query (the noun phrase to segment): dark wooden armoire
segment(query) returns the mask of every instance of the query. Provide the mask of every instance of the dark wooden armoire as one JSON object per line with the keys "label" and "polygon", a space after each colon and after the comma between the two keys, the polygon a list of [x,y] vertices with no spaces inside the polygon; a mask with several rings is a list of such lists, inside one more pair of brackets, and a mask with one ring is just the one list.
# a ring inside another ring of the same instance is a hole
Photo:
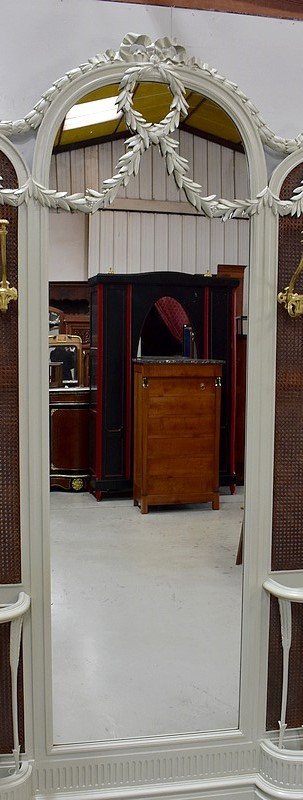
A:
{"label": "dark wooden armoire", "polygon": [[[91,488],[98,500],[106,493],[131,493],[133,484],[133,360],[137,357],[139,342],[141,342],[141,356],[150,355],[150,348],[144,352],[145,343],[144,328],[146,320],[151,318],[156,303],[162,298],[173,298],[183,307],[194,332],[197,358],[223,360],[220,442],[220,485],[235,486],[235,380],[236,374],[235,331],[235,291],[238,285],[238,280],[210,276],[194,275],[175,272],[156,272],[140,274],[99,274],[89,280],[91,291],[91,330],[90,371],[91,381],[90,404],[90,454]],[[163,344],[163,352],[159,353],[159,341],[155,335],[155,355],[168,355]]]}

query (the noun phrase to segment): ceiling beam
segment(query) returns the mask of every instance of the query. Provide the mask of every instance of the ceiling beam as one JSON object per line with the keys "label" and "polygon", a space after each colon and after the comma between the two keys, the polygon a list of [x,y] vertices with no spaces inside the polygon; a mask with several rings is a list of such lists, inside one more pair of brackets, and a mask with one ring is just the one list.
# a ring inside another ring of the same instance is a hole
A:
{"label": "ceiling beam", "polygon": [[303,20],[303,5],[302,0],[266,0],[263,2],[259,0],[160,0],[110,0],[110,2],[123,2],[147,5],[164,6],[203,10],[259,16]]}
{"label": "ceiling beam", "polygon": [[[199,108],[206,102],[206,98],[204,97],[202,97],[199,103],[189,111],[186,117],[187,122]],[[187,103],[188,101],[191,98],[187,98]],[[191,94],[190,97],[192,94],[191,92]]]}
{"label": "ceiling beam", "polygon": [[232,150],[243,153],[245,152],[242,142],[237,143],[209,133],[199,130],[192,126],[188,125],[184,122],[180,122],[179,129],[185,131],[205,140],[209,141]]}
{"label": "ceiling beam", "polygon": [[[52,153],[56,154],[73,150],[86,148],[120,139],[130,138],[131,132],[128,130],[123,132],[119,132],[103,137],[92,138],[88,140],[54,146]],[[239,152],[244,153],[244,148],[242,143],[236,143],[225,139],[199,130],[186,124],[181,122],[178,128],[206,140]]]}

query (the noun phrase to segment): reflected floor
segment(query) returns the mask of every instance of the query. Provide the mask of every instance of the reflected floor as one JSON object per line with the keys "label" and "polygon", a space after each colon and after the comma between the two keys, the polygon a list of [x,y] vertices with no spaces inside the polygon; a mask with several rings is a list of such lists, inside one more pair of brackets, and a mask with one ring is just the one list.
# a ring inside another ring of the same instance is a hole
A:
{"label": "reflected floor", "polygon": [[243,490],[239,488],[236,495],[223,494],[220,511],[212,511],[210,504],[151,510],[148,515],[141,515],[130,499],[105,500],[98,504],[90,494],[51,493],[52,633],[53,659],[54,743],[102,740],[238,727],[238,713],[242,568],[235,563],[243,515]]}

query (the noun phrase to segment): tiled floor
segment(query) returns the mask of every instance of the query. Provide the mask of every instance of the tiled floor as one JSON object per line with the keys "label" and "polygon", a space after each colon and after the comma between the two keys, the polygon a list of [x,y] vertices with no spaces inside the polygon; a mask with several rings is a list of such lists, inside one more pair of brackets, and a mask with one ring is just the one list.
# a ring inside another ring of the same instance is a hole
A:
{"label": "tiled floor", "polygon": [[242,567],[234,565],[243,514],[243,492],[240,488],[235,496],[222,495],[220,511],[212,511],[210,504],[172,508],[153,508],[148,515],[141,515],[130,499],[106,500],[98,503],[88,494],[74,495],[56,492],[51,494],[52,614],[54,710],[54,739],[55,743],[115,739],[237,727],[240,661]]}

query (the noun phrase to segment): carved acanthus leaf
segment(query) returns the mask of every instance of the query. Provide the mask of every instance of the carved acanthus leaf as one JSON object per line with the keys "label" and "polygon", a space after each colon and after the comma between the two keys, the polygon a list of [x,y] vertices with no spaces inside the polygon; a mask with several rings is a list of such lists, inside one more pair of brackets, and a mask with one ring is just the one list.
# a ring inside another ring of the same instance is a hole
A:
{"label": "carved acanthus leaf", "polygon": [[[98,54],[76,68],[69,71],[63,76],[55,81],[50,88],[46,90],[41,98],[30,112],[22,119],[11,121],[0,121],[0,132],[9,138],[34,131],[38,128],[47,110],[59,93],[69,84],[77,79],[80,75],[97,72],[102,64],[116,61],[126,64],[132,63],[144,70],[157,65],[159,69],[165,65],[166,73],[183,65],[204,73],[214,82],[223,85],[236,95],[245,107],[259,132],[262,142],[272,149],[285,154],[295,152],[303,146],[303,132],[293,139],[288,139],[277,136],[266,124],[258,110],[249,98],[239,89],[238,85],[219,74],[217,70],[193,57],[188,55],[184,47],[168,37],[157,39],[154,43],[148,36],[129,33],[123,39],[118,51],[108,50],[103,54]],[[174,78],[177,82],[180,78],[176,72]]]}
{"label": "carved acanthus leaf", "polygon": [[[196,209],[210,217],[220,218],[224,221],[234,218],[248,218],[260,212],[265,208],[270,208],[275,215],[283,216],[287,215],[296,216],[303,214],[303,185],[294,190],[292,198],[288,200],[281,200],[267,187],[254,199],[236,200],[217,199],[215,195],[202,198],[199,194],[199,184],[186,183],[186,178],[183,182],[183,188],[189,201]],[[115,195],[120,185],[114,181],[115,176],[107,182],[111,185],[106,192],[100,192],[88,188],[85,195],[79,193],[70,195],[66,192],[45,188],[31,178],[22,186],[18,189],[14,190],[0,188],[0,204],[6,204],[19,207],[22,203],[28,203],[31,197],[43,206],[55,210],[59,209],[71,212],[78,211],[86,213],[94,213],[100,209],[112,204]],[[129,176],[125,175],[126,183]]]}

